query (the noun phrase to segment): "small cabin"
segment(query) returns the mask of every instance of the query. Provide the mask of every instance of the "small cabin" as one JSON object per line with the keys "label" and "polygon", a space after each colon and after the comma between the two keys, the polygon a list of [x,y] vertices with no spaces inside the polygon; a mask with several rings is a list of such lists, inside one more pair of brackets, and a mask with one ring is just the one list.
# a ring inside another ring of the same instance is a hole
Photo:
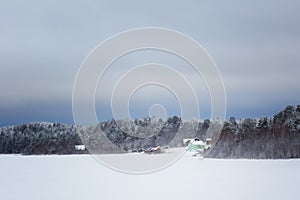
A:
{"label": "small cabin", "polygon": [[160,146],[156,146],[158,147],[150,147],[146,150],[143,152],[148,153],[161,153],[162,151]]}
{"label": "small cabin", "polygon": [[79,151],[83,151],[86,150],[85,145],[75,145],[75,150]]}
{"label": "small cabin", "polygon": [[207,145],[211,145],[212,141],[212,139],[210,138],[206,138],[206,140],[205,140]]}

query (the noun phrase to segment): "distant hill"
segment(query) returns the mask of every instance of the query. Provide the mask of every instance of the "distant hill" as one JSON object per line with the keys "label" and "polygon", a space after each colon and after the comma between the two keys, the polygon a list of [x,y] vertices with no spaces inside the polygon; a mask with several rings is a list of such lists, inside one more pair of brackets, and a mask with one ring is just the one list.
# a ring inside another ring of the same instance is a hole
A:
{"label": "distant hill", "polygon": [[[133,121],[129,120],[113,120],[102,122],[93,126],[79,126],[56,123],[32,123],[13,126],[9,126],[0,128],[0,154],[20,154],[29,155],[52,154],[69,154],[88,153],[88,150],[81,151],[75,150],[75,145],[80,145],[85,144],[92,153],[119,153],[160,145],[160,146],[181,147],[183,138],[197,137],[203,139],[209,137],[213,137],[209,131],[221,124],[217,121],[212,121],[208,120],[200,121],[196,120],[182,121],[180,117],[174,116],[166,120],[149,118],[137,119]],[[234,117],[224,123],[222,132],[214,147],[207,156],[214,158],[234,158],[275,159],[300,158],[300,105],[294,107],[289,105],[282,111],[270,118],[266,117],[255,119],[248,118],[237,121]]]}

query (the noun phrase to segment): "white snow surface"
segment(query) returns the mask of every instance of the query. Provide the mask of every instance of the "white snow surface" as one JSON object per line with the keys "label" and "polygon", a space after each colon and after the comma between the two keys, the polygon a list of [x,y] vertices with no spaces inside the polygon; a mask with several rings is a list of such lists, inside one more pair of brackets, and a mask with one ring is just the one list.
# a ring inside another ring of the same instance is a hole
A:
{"label": "white snow surface", "polygon": [[265,200],[300,199],[300,194],[298,189],[300,182],[300,159],[288,160],[236,160],[206,159],[200,160],[186,155],[169,167],[157,172],[149,174],[139,175],[126,174],[112,170],[102,165],[89,155],[62,155],[40,156],[0,155],[0,199],[11,200],[80,200],[84,199],[91,200],[107,199],[138,200],[170,199],[174,200],[185,199],[203,199],[210,200],[214,199],[247,200],[257,200],[261,199]]}

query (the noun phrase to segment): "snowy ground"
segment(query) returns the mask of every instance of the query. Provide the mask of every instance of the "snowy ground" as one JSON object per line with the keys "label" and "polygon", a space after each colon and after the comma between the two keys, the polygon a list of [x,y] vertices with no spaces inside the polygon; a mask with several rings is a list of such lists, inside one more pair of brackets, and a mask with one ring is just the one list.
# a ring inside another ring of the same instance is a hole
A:
{"label": "snowy ground", "polygon": [[300,181],[300,159],[294,160],[222,160],[208,159],[200,160],[187,156],[185,156],[171,166],[161,171],[155,173],[143,175],[133,175],[117,172],[105,167],[88,155],[52,156],[30,156],[8,155],[0,155],[0,199],[11,200],[78,200],[86,199],[91,200],[98,199],[139,200],[152,199],[210,199],[250,200],[265,199],[277,200],[286,199],[300,199],[299,187]]}

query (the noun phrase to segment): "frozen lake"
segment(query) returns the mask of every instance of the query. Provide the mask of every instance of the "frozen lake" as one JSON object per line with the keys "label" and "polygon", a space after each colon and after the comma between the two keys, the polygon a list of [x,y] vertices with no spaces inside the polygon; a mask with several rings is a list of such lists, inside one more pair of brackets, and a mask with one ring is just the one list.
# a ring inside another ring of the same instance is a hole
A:
{"label": "frozen lake", "polygon": [[267,199],[275,200],[290,199],[299,199],[300,195],[299,189],[300,179],[300,159],[292,160],[223,160],[207,159],[201,160],[187,156],[185,156],[171,166],[163,170],[151,174],[137,175],[126,174],[114,171],[104,166],[88,155],[50,156],[30,156],[8,155],[0,155],[0,198],[7,200],[80,200],[85,199],[89,200],[110,199],[126,200],[163,199],[219,199],[242,200]]}

